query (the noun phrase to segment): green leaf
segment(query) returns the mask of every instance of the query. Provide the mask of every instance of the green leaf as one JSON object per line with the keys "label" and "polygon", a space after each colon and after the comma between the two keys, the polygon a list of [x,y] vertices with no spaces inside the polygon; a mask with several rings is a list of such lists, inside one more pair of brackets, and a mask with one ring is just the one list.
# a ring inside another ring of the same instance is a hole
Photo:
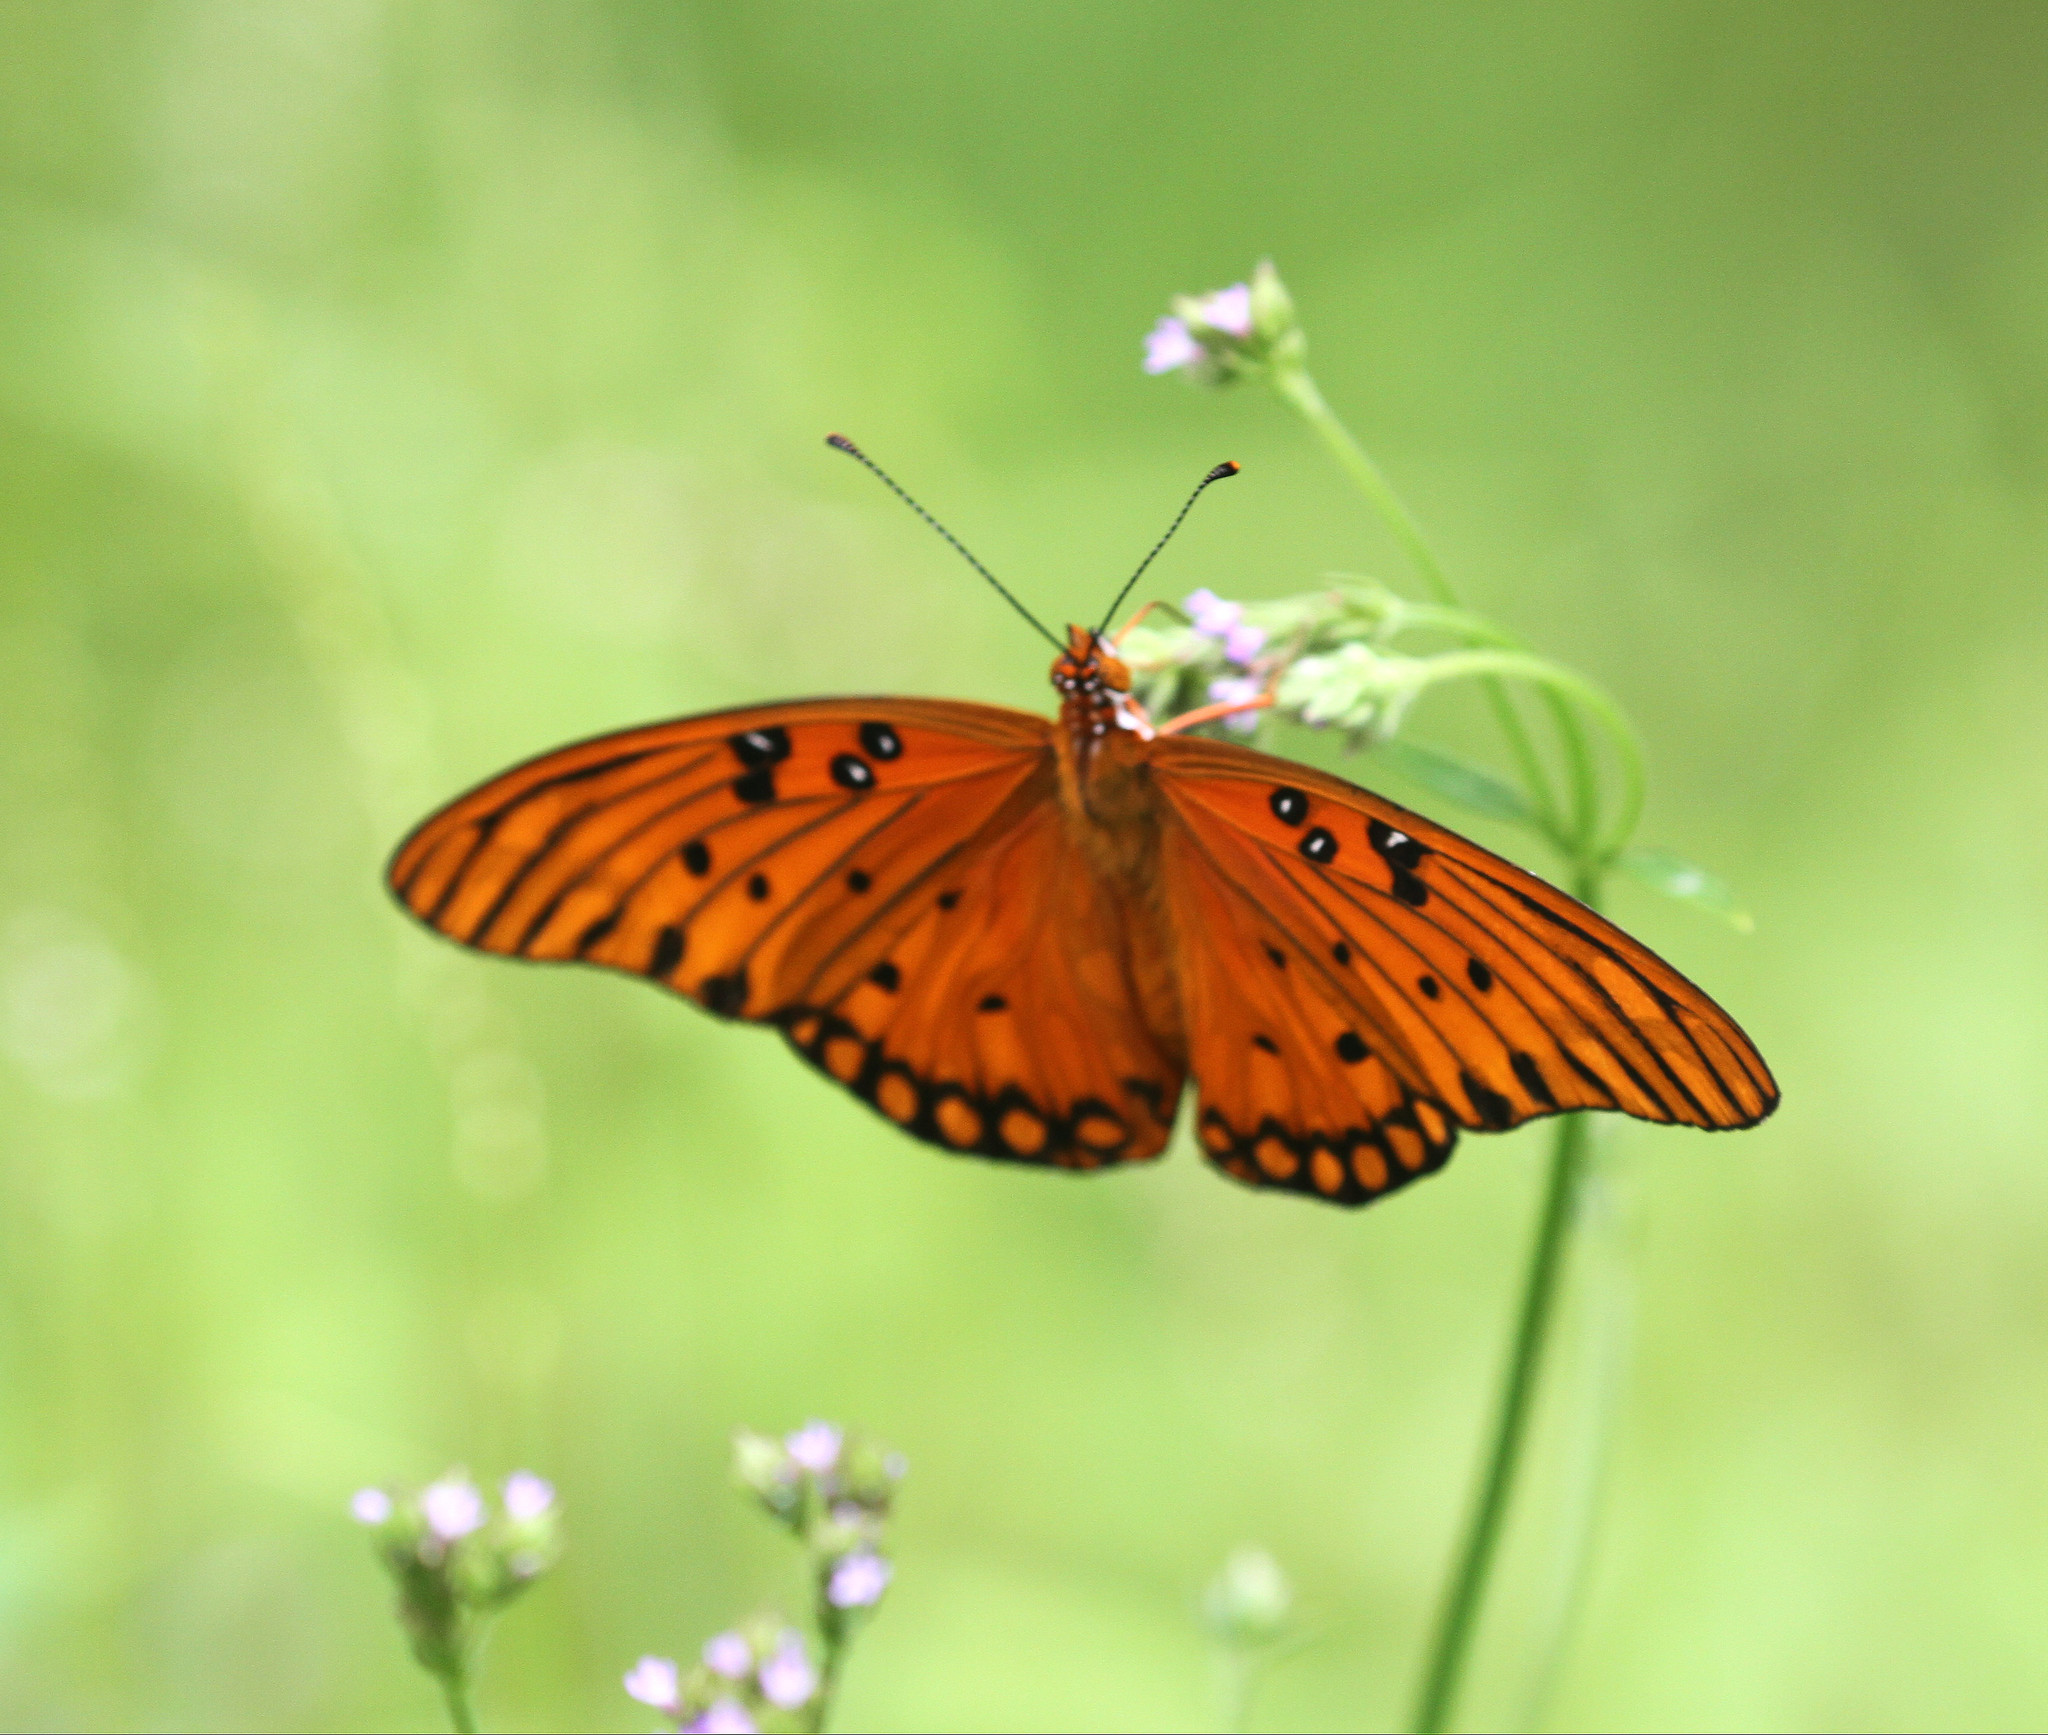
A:
{"label": "green leaf", "polygon": [[1634,848],[1623,852],[1616,864],[1638,881],[1667,896],[1719,916],[1740,932],[1751,932],[1754,924],[1750,913],[1739,904],[1731,888],[1720,878],[1665,849]]}
{"label": "green leaf", "polygon": [[1395,738],[1381,743],[1375,752],[1391,768],[1433,792],[1489,817],[1527,826],[1535,826],[1535,816],[1522,792],[1492,773],[1446,751],[1408,739]]}

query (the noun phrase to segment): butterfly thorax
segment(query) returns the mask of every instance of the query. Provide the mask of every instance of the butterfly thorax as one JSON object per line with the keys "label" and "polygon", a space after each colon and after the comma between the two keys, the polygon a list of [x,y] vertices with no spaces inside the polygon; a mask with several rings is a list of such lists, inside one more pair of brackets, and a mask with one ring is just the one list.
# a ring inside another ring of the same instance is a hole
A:
{"label": "butterfly thorax", "polygon": [[1150,732],[1129,699],[1130,672],[1104,641],[1084,627],[1069,627],[1069,648],[1053,665],[1050,677],[1061,698],[1057,746],[1063,804],[1089,857],[1104,877],[1143,892],[1154,882],[1157,851],[1157,798],[1145,759]]}

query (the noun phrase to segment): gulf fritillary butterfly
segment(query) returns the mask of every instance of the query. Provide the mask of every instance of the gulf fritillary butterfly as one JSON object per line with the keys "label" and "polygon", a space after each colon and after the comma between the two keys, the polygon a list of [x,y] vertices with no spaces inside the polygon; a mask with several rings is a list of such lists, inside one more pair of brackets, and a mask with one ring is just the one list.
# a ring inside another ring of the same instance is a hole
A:
{"label": "gulf fritillary butterfly", "polygon": [[1151,727],[1129,697],[1130,675],[1099,631],[1073,626],[1053,670],[1058,720],[981,703],[902,698],[826,698],[741,708],[614,733],[549,752],[484,783],[420,824],[390,862],[389,886],[418,919],[461,944],[519,959],[589,963],[650,979],[722,1017],[776,1025],[795,1052],[915,1137],[954,1152],[1086,1171],[1155,1157],[1166,1147],[1186,1080],[1197,1081],[1196,1135],[1209,1160],[1235,1179],[1357,1207],[1444,1165],[1460,1128],[1496,1131],[1563,1110],[1599,1109],[1718,1130],[1753,1126],[1777,1105],[1772,1075],[1739,1026],[1697,987],[1594,911],[1498,856],[1362,787],[1246,747]]}

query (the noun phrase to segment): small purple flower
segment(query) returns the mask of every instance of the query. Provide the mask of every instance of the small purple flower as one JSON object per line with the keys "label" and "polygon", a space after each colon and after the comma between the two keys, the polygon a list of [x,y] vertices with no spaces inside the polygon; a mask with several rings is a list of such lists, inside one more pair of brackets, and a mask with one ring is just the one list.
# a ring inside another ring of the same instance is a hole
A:
{"label": "small purple flower", "polygon": [[393,1504],[388,1494],[379,1488],[363,1488],[352,1497],[350,1509],[355,1520],[365,1525],[376,1526],[384,1524],[392,1516]]}
{"label": "small purple flower", "polygon": [[1252,330],[1251,292],[1248,284],[1239,283],[1209,294],[1199,303],[1197,317],[1210,327],[1239,339],[1248,337]]}
{"label": "small purple flower", "polygon": [[1205,587],[1189,595],[1183,602],[1196,630],[1203,635],[1221,640],[1230,661],[1242,665],[1249,664],[1264,646],[1267,636],[1265,630],[1244,622],[1244,604],[1221,598]]}
{"label": "small purple flower", "polygon": [[828,1600],[837,1608],[869,1607],[878,1602],[889,1583],[892,1573],[891,1563],[877,1554],[861,1550],[839,1560],[832,1573],[827,1590]]}
{"label": "small purple flower", "polygon": [[817,1475],[829,1473],[838,1463],[842,1445],[841,1430],[829,1423],[814,1419],[786,1438],[785,1445],[790,1457],[799,1465]]}
{"label": "small purple flower", "polygon": [[635,1700],[672,1716],[677,1713],[680,1697],[680,1685],[676,1663],[668,1658],[644,1654],[623,1679],[624,1690]]}
{"label": "small purple flower", "polygon": [[479,1491],[466,1480],[453,1478],[431,1484],[422,1492],[420,1504],[422,1513],[432,1534],[443,1542],[452,1542],[477,1530],[485,1520],[484,1504]]}
{"label": "small purple flower", "polygon": [[1145,338],[1144,372],[1155,375],[1189,366],[1201,359],[1205,352],[1181,319],[1165,315]]}
{"label": "small purple flower", "polygon": [[734,1630],[716,1635],[707,1641],[702,1650],[702,1660],[711,1671],[729,1679],[739,1680],[745,1678],[753,1666],[753,1651],[744,1636]]}
{"label": "small purple flower", "polygon": [[1204,635],[1221,639],[1242,622],[1243,605],[1220,597],[1205,587],[1185,597],[1183,605],[1196,630]]}
{"label": "small purple flower", "polygon": [[810,1700],[818,1685],[816,1673],[806,1654],[800,1637],[792,1631],[783,1635],[776,1653],[759,1666],[758,1680],[762,1696],[779,1709],[793,1710]]}
{"label": "small purple flower", "polygon": [[757,1725],[738,1701],[727,1696],[716,1701],[694,1720],[683,1727],[685,1735],[757,1735]]}
{"label": "small purple flower", "polygon": [[[1208,693],[1211,702],[1219,704],[1248,705],[1264,692],[1264,683],[1254,676],[1219,679],[1210,683]],[[1229,728],[1242,733],[1251,733],[1257,728],[1258,709],[1244,709],[1222,719]]]}
{"label": "small purple flower", "polygon": [[556,1493],[551,1483],[530,1471],[520,1470],[508,1477],[503,1486],[503,1501],[507,1515],[516,1522],[525,1523],[538,1519],[552,1507]]}

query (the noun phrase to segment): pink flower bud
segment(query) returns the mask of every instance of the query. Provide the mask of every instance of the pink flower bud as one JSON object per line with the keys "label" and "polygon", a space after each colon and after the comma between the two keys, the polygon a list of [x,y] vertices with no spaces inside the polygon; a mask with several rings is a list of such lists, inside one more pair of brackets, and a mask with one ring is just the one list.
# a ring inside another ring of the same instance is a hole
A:
{"label": "pink flower bud", "polygon": [[393,1504],[387,1493],[377,1488],[364,1488],[353,1496],[350,1509],[353,1517],[363,1525],[376,1526],[384,1524],[392,1516]]}
{"label": "pink flower bud", "polygon": [[757,1735],[757,1726],[740,1703],[732,1698],[721,1698],[684,1728],[684,1735]]}
{"label": "pink flower bud", "polygon": [[1187,596],[1183,604],[1196,630],[1204,635],[1221,639],[1239,627],[1242,620],[1243,605],[1220,597],[1205,587]]}
{"label": "pink flower bud", "polygon": [[422,1514],[431,1533],[442,1542],[453,1542],[479,1529],[485,1520],[484,1502],[478,1490],[464,1479],[450,1479],[430,1484],[422,1493],[420,1502]]}
{"label": "pink flower bud", "polygon": [[1184,323],[1178,318],[1166,315],[1145,338],[1144,372],[1156,375],[1191,365],[1202,358],[1203,350]]}
{"label": "pink flower bud", "polygon": [[702,1659],[705,1665],[715,1673],[730,1679],[738,1680],[746,1677],[753,1665],[752,1649],[745,1637],[736,1631],[729,1631],[715,1636],[703,1646]]}
{"label": "pink flower bud", "polygon": [[503,1501],[507,1516],[516,1522],[525,1523],[538,1519],[552,1507],[556,1491],[548,1481],[529,1471],[520,1470],[508,1477],[503,1486]]}
{"label": "pink flower bud", "polygon": [[1253,324],[1250,286],[1244,282],[1213,292],[1200,302],[1198,316],[1202,322],[1214,329],[1240,339],[1250,336]]}
{"label": "pink flower bud", "polygon": [[634,1700],[673,1716],[679,1707],[680,1687],[677,1665],[671,1659],[645,1654],[623,1678],[624,1689]]}
{"label": "pink flower bud", "polygon": [[871,1552],[863,1551],[845,1556],[835,1566],[827,1587],[828,1600],[837,1608],[869,1607],[877,1603],[889,1584],[892,1573],[891,1562]]}
{"label": "pink flower bud", "polygon": [[809,1702],[817,1687],[817,1675],[804,1650],[800,1636],[792,1632],[785,1634],[777,1652],[759,1666],[758,1680],[762,1696],[779,1709],[792,1710]]}
{"label": "pink flower bud", "polygon": [[785,1447],[791,1458],[803,1468],[821,1476],[829,1472],[838,1464],[842,1445],[842,1431],[828,1422],[812,1420],[803,1428],[787,1437]]}
{"label": "pink flower bud", "polygon": [[[1210,683],[1208,693],[1211,702],[1219,704],[1248,705],[1264,691],[1263,683],[1254,676],[1216,680]],[[1223,719],[1227,727],[1242,733],[1249,733],[1257,728],[1258,709],[1246,709],[1234,713]]]}

